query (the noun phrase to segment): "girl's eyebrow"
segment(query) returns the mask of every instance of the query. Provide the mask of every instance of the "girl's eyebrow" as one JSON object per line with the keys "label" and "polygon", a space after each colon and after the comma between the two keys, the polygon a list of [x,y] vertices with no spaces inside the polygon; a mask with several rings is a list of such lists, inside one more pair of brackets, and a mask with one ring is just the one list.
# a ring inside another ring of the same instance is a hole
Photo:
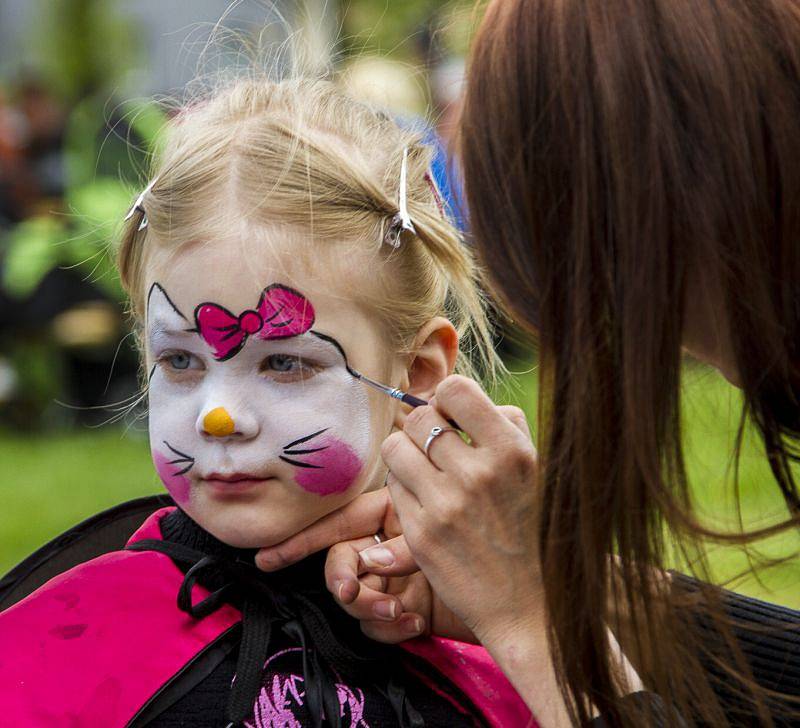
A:
{"label": "girl's eyebrow", "polygon": [[[343,348],[339,342],[333,337],[314,330],[309,331],[319,340],[325,342],[335,349],[344,359],[347,364],[347,357]],[[325,348],[330,348],[326,346]]]}
{"label": "girl's eyebrow", "polygon": [[347,360],[343,349],[337,340],[327,335],[311,330],[307,333],[314,335],[310,337],[305,334],[298,336],[273,339],[261,339],[256,336],[251,338],[259,343],[267,346],[276,345],[283,347],[290,347],[311,354],[316,353],[323,354],[333,354],[343,359],[346,365]]}
{"label": "girl's eyebrow", "polygon": [[330,345],[330,347],[335,349],[342,358],[346,369],[351,375],[357,379],[361,380],[361,375],[353,369],[351,368],[345,351],[341,344],[333,337],[313,330],[309,331],[318,339]]}
{"label": "girl's eyebrow", "polygon": [[175,338],[184,338],[192,335],[195,332],[185,329],[176,329],[156,320],[149,327],[148,338],[151,343],[162,339]]}

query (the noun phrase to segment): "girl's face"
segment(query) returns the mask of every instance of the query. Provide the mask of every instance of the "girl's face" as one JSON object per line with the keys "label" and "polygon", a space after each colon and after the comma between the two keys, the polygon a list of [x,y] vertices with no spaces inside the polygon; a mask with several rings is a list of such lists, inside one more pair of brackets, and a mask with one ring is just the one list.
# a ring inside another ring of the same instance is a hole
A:
{"label": "girl's face", "polygon": [[149,379],[149,425],[152,456],[159,475],[177,504],[210,533],[232,546],[251,548],[277,544],[366,490],[383,484],[383,471],[379,456],[379,445],[391,430],[394,411],[392,400],[369,391],[348,372],[345,357],[352,367],[372,376],[396,376],[376,322],[363,313],[350,292],[354,277],[310,270],[291,252],[307,242],[282,235],[273,246],[244,242],[245,235],[230,240],[188,244],[174,251],[155,246],[147,264],[146,355]]}

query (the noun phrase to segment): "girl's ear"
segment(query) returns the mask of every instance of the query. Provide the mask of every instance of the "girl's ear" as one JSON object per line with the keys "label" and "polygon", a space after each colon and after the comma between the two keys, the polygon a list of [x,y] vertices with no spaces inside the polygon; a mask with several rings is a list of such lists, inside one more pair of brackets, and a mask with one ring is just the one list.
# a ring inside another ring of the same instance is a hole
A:
{"label": "girl's ear", "polygon": [[[417,397],[427,400],[432,397],[438,384],[453,372],[458,353],[459,337],[452,323],[444,317],[436,317],[421,328],[414,340],[412,350],[413,354],[407,374],[407,391]],[[398,408],[394,423],[397,428],[402,428],[406,413],[403,405]]]}

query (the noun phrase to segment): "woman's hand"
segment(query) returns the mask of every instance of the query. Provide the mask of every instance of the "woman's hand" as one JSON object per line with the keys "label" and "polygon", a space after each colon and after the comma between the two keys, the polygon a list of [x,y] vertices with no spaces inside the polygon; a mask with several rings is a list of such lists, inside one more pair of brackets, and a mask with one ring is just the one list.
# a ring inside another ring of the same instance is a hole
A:
{"label": "woman's hand", "polygon": [[[479,543],[499,529],[501,541],[483,543],[483,554],[489,558],[488,574],[497,573],[514,583],[509,566],[521,563],[534,597],[530,597],[534,606],[507,620],[532,617],[539,610],[538,561],[534,547],[536,538],[533,518],[535,455],[524,414],[516,407],[495,406],[473,381],[460,377],[450,377],[437,392],[438,401],[447,403],[449,385],[456,385],[450,395],[458,397],[466,414],[456,418],[473,438],[471,447],[453,433],[443,433],[429,448],[434,462],[440,462],[438,451],[457,447],[457,459],[465,452],[469,457],[454,470],[452,488],[431,484],[446,475],[438,468],[420,452],[434,422],[444,422],[434,406],[419,408],[408,415],[404,433],[394,433],[384,445],[385,457],[402,468],[420,458],[423,466],[415,487],[422,489],[439,488],[445,519],[430,533],[431,543],[437,539],[437,529],[449,530],[448,517],[455,519],[459,536]],[[397,642],[425,632],[466,641],[476,641],[472,630],[446,605],[447,599],[431,591],[427,577],[417,574],[419,567],[401,529],[387,489],[365,494],[282,543],[260,551],[255,561],[261,569],[273,572],[331,545],[326,564],[326,581],[331,592],[350,615],[359,619],[367,635],[384,642]],[[518,523],[514,539],[504,528],[493,507],[485,512],[493,515],[492,524],[481,517],[482,504],[468,501],[469,493],[481,491],[482,475],[490,488],[495,477],[504,477],[502,460],[511,457],[513,478],[504,478],[504,487],[488,495],[506,499],[505,508]],[[449,553],[450,569],[462,584],[479,583],[483,569],[469,562],[469,549],[459,552],[457,547]],[[388,477],[393,490],[404,504],[412,497],[412,490],[404,498],[404,481],[395,474]],[[498,619],[489,621],[498,629],[512,629],[510,624],[504,626],[491,593],[487,601]],[[381,532],[390,539],[377,547],[373,535]],[[375,561],[381,554],[392,563],[384,566]],[[477,400],[479,409],[468,412],[472,399]],[[425,548],[429,541],[423,532],[419,548]],[[456,391],[463,386],[467,390],[464,398]],[[412,528],[422,531],[422,525],[412,522]],[[477,510],[470,523],[469,509]],[[485,549],[495,549],[494,559]]]}
{"label": "woman's hand", "polygon": [[[427,579],[420,572],[401,533],[388,490],[384,488],[379,491],[363,494],[341,509],[320,520],[282,543],[259,551],[255,563],[265,571],[274,571],[294,563],[317,551],[330,547],[326,563],[326,585],[343,609],[361,622],[362,629],[370,638],[387,643],[396,643],[427,633],[474,643],[475,638],[431,590]],[[359,556],[360,551],[376,545],[375,536],[380,532],[387,540],[380,545],[392,553],[391,576],[369,574]]]}
{"label": "woman's hand", "polygon": [[[485,646],[532,628],[541,631],[544,624],[537,538],[536,454],[523,412],[517,408],[497,407],[474,381],[458,376],[450,376],[439,385],[429,406],[415,409],[407,416],[403,431],[392,434],[383,444],[382,456],[390,471],[388,487],[410,554],[426,576],[436,594]],[[362,561],[374,575],[392,575],[398,572],[380,563],[380,557],[389,558],[384,545],[374,545],[361,553]],[[423,450],[433,427],[448,428],[448,420],[455,420],[471,440],[468,444],[455,432],[445,431],[430,443],[427,457]]]}

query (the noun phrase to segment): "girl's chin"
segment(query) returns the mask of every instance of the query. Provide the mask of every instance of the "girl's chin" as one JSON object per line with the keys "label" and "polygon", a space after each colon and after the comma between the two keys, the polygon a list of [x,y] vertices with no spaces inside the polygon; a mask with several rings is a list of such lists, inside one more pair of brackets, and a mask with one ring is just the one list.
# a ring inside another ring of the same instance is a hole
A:
{"label": "girl's chin", "polygon": [[262,548],[278,544],[296,534],[308,525],[307,518],[298,517],[299,508],[288,510],[267,504],[262,507],[242,499],[222,501],[210,499],[197,513],[188,513],[200,526],[222,542],[235,548],[248,549]]}

